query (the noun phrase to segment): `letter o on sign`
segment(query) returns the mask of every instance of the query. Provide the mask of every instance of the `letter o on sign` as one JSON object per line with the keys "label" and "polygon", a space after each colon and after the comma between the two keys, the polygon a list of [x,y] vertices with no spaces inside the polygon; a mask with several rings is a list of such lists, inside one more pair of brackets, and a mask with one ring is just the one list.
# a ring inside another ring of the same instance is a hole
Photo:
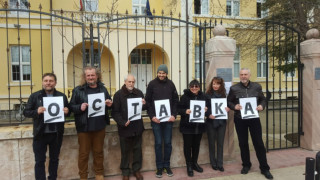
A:
{"label": "letter o on sign", "polygon": [[[57,116],[59,114],[60,110],[60,108],[58,104],[57,103],[53,103],[49,105],[48,108],[48,112],[50,115],[51,116]],[[56,112],[54,113],[53,114],[52,109],[55,105],[56,109]]]}

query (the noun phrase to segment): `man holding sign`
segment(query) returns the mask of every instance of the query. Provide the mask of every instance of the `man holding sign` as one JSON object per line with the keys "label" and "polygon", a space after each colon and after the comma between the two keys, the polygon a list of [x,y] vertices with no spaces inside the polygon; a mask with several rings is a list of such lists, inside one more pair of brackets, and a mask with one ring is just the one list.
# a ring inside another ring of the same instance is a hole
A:
{"label": "man holding sign", "polygon": [[70,107],[75,116],[75,122],[78,136],[79,150],[78,166],[79,170],[80,179],[88,179],[88,164],[89,156],[91,149],[93,152],[93,162],[96,180],[103,180],[104,176],[103,158],[104,160],[103,150],[105,134],[105,127],[110,124],[108,110],[112,105],[111,97],[101,81],[101,73],[98,68],[92,67],[86,67],[83,72],[82,76],[81,85],[75,88],[72,93],[72,97],[70,103]]}
{"label": "man holding sign", "polygon": [[[173,176],[173,173],[170,168],[170,160],[172,148],[171,142],[172,138],[172,129],[173,123],[176,118],[177,112],[177,106],[179,99],[176,88],[173,82],[167,78],[168,70],[166,65],[163,64],[158,67],[157,72],[157,77],[148,84],[146,95],[146,99],[148,115],[151,120],[152,120],[151,125],[152,126],[155,140],[156,168],[157,166],[156,177],[161,178],[162,176],[162,171],[166,172],[169,177]],[[164,141],[164,148],[162,148],[162,141]]]}
{"label": "man holding sign", "polygon": [[122,170],[123,180],[129,180],[130,172],[129,161],[130,163],[130,153],[132,152],[133,156],[132,161],[132,171],[137,180],[143,180],[143,176],[141,175],[140,170],[142,166],[142,134],[144,130],[143,120],[141,115],[142,111],[142,105],[145,105],[144,95],[140,90],[134,87],[135,83],[135,77],[129,74],[125,79],[125,83],[120,90],[115,93],[114,98],[114,102],[112,108],[112,116],[117,123],[118,127],[118,131],[120,138],[121,156],[121,160],[120,169]]}
{"label": "man holding sign", "polygon": [[262,88],[260,84],[253,82],[249,81],[251,74],[249,68],[242,68],[240,71],[240,83],[233,85],[230,89],[229,94],[227,98],[229,108],[235,111],[234,116],[234,121],[238,137],[241,154],[242,164],[243,167],[240,174],[247,174],[251,167],[249,146],[248,141],[248,129],[249,129],[251,137],[256,153],[257,157],[259,161],[261,173],[268,179],[273,179],[273,177],[269,170],[271,170],[267,162],[266,154],[266,150],[262,138],[262,130],[260,121],[259,117],[252,116],[249,119],[246,115],[244,120],[241,115],[240,110],[244,109],[245,112],[252,111],[253,105],[249,103],[244,106],[240,105],[240,99],[252,97],[256,98],[257,103],[256,110],[258,111],[262,111],[266,104],[266,99],[262,91]]}
{"label": "man holding sign", "polygon": [[[60,116],[69,115],[68,102],[67,97],[62,93],[56,90],[55,88],[57,80],[56,79],[56,75],[52,73],[45,73],[42,77],[42,90],[32,93],[29,98],[25,109],[24,114],[26,117],[33,118],[33,148],[35,159],[35,179],[47,179],[45,171],[45,166],[47,146],[49,146],[49,174],[48,179],[57,179],[57,172],[59,161],[60,148],[61,148],[64,130],[64,118]],[[61,100],[62,106],[57,104],[52,101],[46,107],[44,104],[44,98],[58,98]],[[50,120],[46,122],[44,118],[44,113],[48,113],[52,116],[51,121]]]}

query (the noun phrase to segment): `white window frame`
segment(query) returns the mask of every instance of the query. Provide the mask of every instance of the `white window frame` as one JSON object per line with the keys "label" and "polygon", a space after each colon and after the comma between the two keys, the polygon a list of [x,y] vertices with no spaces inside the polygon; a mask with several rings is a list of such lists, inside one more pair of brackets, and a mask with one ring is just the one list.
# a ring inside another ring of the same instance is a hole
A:
{"label": "white window frame", "polygon": [[139,15],[143,15],[145,14],[146,4],[147,0],[132,0],[132,14],[135,14],[135,10],[137,9],[137,14]]}
{"label": "white window frame", "polygon": [[[21,81],[23,82],[27,82],[31,80],[31,72],[29,72],[30,76],[30,79],[24,79],[23,74],[24,76],[24,66],[28,66],[30,67],[29,71],[31,71],[31,66],[30,62],[31,62],[30,56],[30,46],[20,46],[20,49],[19,46],[13,45],[14,46],[10,46],[11,56],[11,81],[13,82],[17,82]],[[14,80],[13,70],[13,66],[19,66],[20,80]],[[19,60],[14,62],[13,59],[13,52],[13,48],[17,48],[19,49],[17,50],[21,52],[19,53],[18,51]],[[29,50],[29,51],[26,52],[29,52],[26,57],[29,61],[22,61],[24,60],[23,51],[24,48],[28,48]],[[19,63],[20,61],[20,65]]]}
{"label": "white window frame", "polygon": [[[195,79],[200,79],[200,68],[199,63],[200,65],[199,52],[200,54],[199,49],[199,45],[195,45],[195,62],[194,66],[195,72]],[[202,77],[204,77],[204,71],[206,70],[202,69]],[[203,52],[203,45],[201,48],[201,53],[202,51]],[[204,59],[203,56],[204,57],[203,53],[202,52],[202,60]],[[203,68],[203,64],[201,65]],[[203,62],[201,63],[206,63],[204,62],[202,61]]]}
{"label": "white window frame", "polygon": [[[286,77],[290,78],[294,78],[296,75],[296,70],[293,70],[293,71],[286,73],[288,72],[284,73]],[[288,53],[288,56],[287,63],[284,64],[289,64],[293,63],[293,55],[290,53]]]}
{"label": "white window frame", "polygon": [[[199,0],[200,2],[200,13],[196,14],[196,12],[193,13],[197,15],[208,15],[209,13],[209,1],[211,0]],[[194,7],[195,5],[195,0],[194,2]]]}
{"label": "white window frame", "polygon": [[[266,47],[264,46],[258,46],[257,49],[257,77],[260,78],[266,78],[267,74],[267,70],[265,73],[264,75],[264,68],[265,70],[267,65],[266,54]],[[260,71],[259,69],[260,66]]]}
{"label": "white window frame", "polygon": [[[240,63],[241,61],[241,47],[237,45],[236,48],[236,50],[233,61],[234,67],[233,72],[234,70],[233,75],[234,78],[239,78],[240,68],[241,70],[240,66],[241,67]],[[239,68],[238,69],[234,68],[237,66],[235,66],[237,63]]]}
{"label": "white window frame", "polygon": [[97,0],[84,0],[84,10],[88,12],[96,12],[98,11],[98,7],[99,1]]}
{"label": "white window frame", "polygon": [[257,0],[257,12],[258,14],[258,5],[260,2],[260,17],[259,17],[257,13],[257,16],[258,18],[264,18],[268,16],[268,14],[269,10],[262,10],[262,7],[265,2],[265,0]]}
{"label": "white window frame", "polygon": [[[240,16],[240,0],[227,0],[226,3],[227,3],[226,6],[226,15],[229,16]],[[228,2],[230,2],[230,7],[231,5],[230,10],[232,12],[228,13]],[[238,4],[238,6],[235,5]]]}
{"label": "white window frame", "polygon": [[[29,8],[22,2],[26,1],[28,3],[29,0],[9,0],[9,8],[12,9],[17,9],[16,3],[17,3],[18,1],[19,5],[18,9],[22,9],[26,10]],[[10,14],[17,14],[17,11],[10,11]],[[19,12],[19,14],[27,14],[27,12]]]}

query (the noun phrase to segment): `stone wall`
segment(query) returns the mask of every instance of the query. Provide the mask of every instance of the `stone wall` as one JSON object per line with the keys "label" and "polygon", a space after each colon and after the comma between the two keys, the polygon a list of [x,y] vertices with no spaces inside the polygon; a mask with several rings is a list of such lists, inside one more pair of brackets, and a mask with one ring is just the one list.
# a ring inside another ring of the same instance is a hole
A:
{"label": "stone wall", "polygon": [[[0,173],[4,179],[17,180],[21,179],[25,180],[34,179],[34,157],[32,147],[32,125],[24,125],[26,126],[8,127],[0,127],[0,162],[3,166],[0,166]],[[65,133],[61,150],[59,167],[58,172],[59,179],[74,179],[79,178],[77,165],[78,153],[78,142],[74,123],[66,123],[65,128]],[[121,155],[119,139],[116,125],[112,124],[106,128],[106,135],[104,147],[104,151],[105,159],[104,163],[105,171],[105,176],[122,174],[119,168]],[[146,129],[143,134],[143,164],[142,171],[155,170],[154,138],[149,118],[144,123]],[[172,146],[173,148],[171,159],[171,167],[178,167],[185,166],[185,161],[183,151],[183,141],[181,133],[179,131],[179,120],[174,123]],[[206,133],[204,134],[201,143],[199,159],[199,164],[204,164],[209,163],[208,144]],[[230,145],[228,141],[225,141],[225,160],[229,160],[233,159],[233,147],[231,153],[229,150]],[[89,176],[92,177],[94,176],[92,160],[90,156],[89,165]],[[228,129],[225,136],[230,136]],[[48,160],[47,158],[46,167],[48,166]],[[227,125],[233,125],[233,122]]]}

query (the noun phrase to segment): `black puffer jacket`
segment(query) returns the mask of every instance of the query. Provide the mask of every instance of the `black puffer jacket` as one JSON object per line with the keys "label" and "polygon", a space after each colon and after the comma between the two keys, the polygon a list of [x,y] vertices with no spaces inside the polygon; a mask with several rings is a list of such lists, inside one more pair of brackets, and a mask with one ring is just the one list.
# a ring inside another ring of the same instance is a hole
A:
{"label": "black puffer jacket", "polygon": [[260,84],[253,82],[249,81],[248,85],[246,86],[244,86],[241,82],[231,86],[230,91],[227,98],[228,107],[236,112],[235,113],[234,115],[239,118],[241,118],[241,115],[239,110],[235,110],[235,105],[238,104],[239,104],[239,98],[256,97],[257,99],[257,105],[262,105],[264,110],[266,103],[266,99],[262,91],[262,88]]}
{"label": "black puffer jacket", "polygon": [[[40,90],[31,94],[26,105],[24,112],[23,112],[25,117],[33,118],[33,131],[34,139],[36,139],[43,135],[45,127],[44,120],[44,115],[42,114],[38,115],[38,108],[42,106],[43,106],[43,97],[47,97],[47,96],[44,90]],[[58,96],[62,96],[63,98],[64,103],[64,107],[68,107],[70,113],[70,109],[68,104],[68,100],[65,94],[62,93],[58,91],[54,90],[53,96],[55,97]],[[58,122],[60,123],[55,123],[57,127],[57,132],[59,136],[62,136],[64,132],[64,122]]]}
{"label": "black puffer jacket", "polygon": [[166,78],[165,80],[161,80],[157,77],[148,84],[146,95],[146,99],[148,115],[150,118],[150,120],[154,117],[156,116],[155,109],[154,101],[157,100],[161,100],[168,99],[170,100],[170,104],[171,114],[172,116],[176,117],[177,113],[177,106],[179,102],[179,99],[176,88],[173,82],[170,80]]}
{"label": "black puffer jacket", "polygon": [[[75,116],[75,121],[77,132],[87,132],[88,130],[88,107],[85,111],[81,111],[81,104],[84,103],[88,103],[87,85],[83,85],[81,86],[77,86],[74,90],[73,88],[72,97],[70,103],[70,107]],[[99,82],[98,83],[99,92],[103,92],[105,95],[105,99],[111,99],[111,98],[106,88],[105,88],[103,83]],[[110,121],[108,111],[109,107],[105,106],[105,112],[106,112],[105,116],[106,124],[109,125]],[[104,128],[105,127],[97,127],[97,130]]]}
{"label": "black puffer jacket", "polygon": [[178,105],[178,111],[181,116],[180,125],[180,132],[184,134],[200,134],[206,132],[205,123],[193,123],[189,122],[189,115],[185,113],[187,109],[190,109],[190,100],[201,100],[205,101],[206,99],[204,94],[200,91],[199,91],[198,95],[193,94],[189,89],[185,89],[184,91],[184,95],[182,97],[181,95],[180,101]]}
{"label": "black puffer jacket", "polygon": [[[126,122],[128,121],[128,117],[127,100],[129,98],[140,98],[138,97],[144,98],[144,96],[142,92],[138,89],[134,88],[131,93],[128,91],[125,85],[123,85],[121,89],[115,93],[114,97],[114,101],[112,107],[112,116],[117,123],[119,136],[124,137],[129,137],[139,135],[143,133],[144,127],[142,119],[138,120],[131,121],[129,125],[125,127]],[[145,109],[146,105],[143,105],[143,109]]]}

